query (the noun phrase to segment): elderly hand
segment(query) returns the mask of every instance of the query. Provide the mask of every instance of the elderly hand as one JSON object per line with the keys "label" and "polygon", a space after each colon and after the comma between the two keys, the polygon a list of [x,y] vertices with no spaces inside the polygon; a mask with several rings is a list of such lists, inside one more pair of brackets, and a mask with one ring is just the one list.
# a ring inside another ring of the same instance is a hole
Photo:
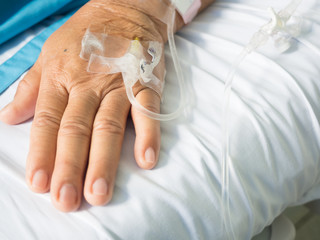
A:
{"label": "elderly hand", "polygon": [[[72,211],[77,209],[80,205],[83,193],[88,202],[93,205],[102,205],[107,203],[111,198],[127,119],[131,106],[127,98],[123,82],[120,74],[107,75],[101,74],[94,74],[86,72],[87,62],[79,57],[82,37],[89,26],[94,28],[96,32],[106,32],[111,35],[116,35],[130,39],[137,37],[145,41],[153,41],[164,42],[159,23],[145,13],[134,8],[118,4],[117,1],[92,0],[83,7],[67,22],[48,39],[44,45],[39,59],[20,83],[14,99],[1,113],[1,120],[9,124],[18,124],[34,116],[31,133],[30,146],[27,162],[26,176],[27,182],[32,191],[39,193],[50,191],[53,204],[62,211]],[[135,158],[140,168],[151,169],[156,165],[160,147],[160,128],[159,123],[146,117],[132,107],[131,112],[136,132],[135,149]],[[160,97],[152,90],[139,85],[135,89],[137,99],[150,110],[158,112],[160,104]]]}

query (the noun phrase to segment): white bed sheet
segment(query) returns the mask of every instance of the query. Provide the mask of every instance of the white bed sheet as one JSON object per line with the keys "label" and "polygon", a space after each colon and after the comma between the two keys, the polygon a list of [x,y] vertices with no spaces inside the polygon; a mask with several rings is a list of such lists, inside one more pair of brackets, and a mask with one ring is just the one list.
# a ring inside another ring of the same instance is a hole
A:
{"label": "white bed sheet", "polygon": [[[272,0],[259,3],[252,0],[219,1],[210,7],[191,24],[178,33],[176,40],[185,78],[191,88],[190,97],[193,101],[186,116],[174,121],[162,124],[162,141],[160,161],[155,170],[147,171],[138,168],[133,158],[134,128],[130,121],[127,126],[113,200],[109,205],[102,207],[91,207],[84,202],[79,211],[67,214],[57,211],[51,204],[49,194],[39,195],[29,192],[24,180],[25,162],[28,149],[31,121],[17,126],[8,126],[0,122],[0,239],[227,239],[221,228],[220,189],[220,152],[223,82],[232,61],[254,32],[267,21],[268,17],[265,12],[248,10],[250,6],[264,8],[271,5],[280,10],[287,2]],[[320,112],[320,56],[314,51],[295,41],[293,48],[280,56],[270,45],[249,56],[243,63],[236,77],[231,102],[231,154],[234,164],[230,180],[232,221],[238,239],[249,239],[271,223],[286,207],[306,202],[320,197],[320,130],[319,126]],[[309,19],[306,23],[310,27],[300,38],[319,48],[320,26],[320,17],[313,13],[320,10],[320,3],[316,0],[305,0],[301,9]],[[165,90],[164,111],[170,110],[170,101],[176,101],[177,86],[168,54],[168,77]],[[0,96],[0,108],[12,101],[18,81]],[[22,45],[13,44],[0,57],[1,63]]]}

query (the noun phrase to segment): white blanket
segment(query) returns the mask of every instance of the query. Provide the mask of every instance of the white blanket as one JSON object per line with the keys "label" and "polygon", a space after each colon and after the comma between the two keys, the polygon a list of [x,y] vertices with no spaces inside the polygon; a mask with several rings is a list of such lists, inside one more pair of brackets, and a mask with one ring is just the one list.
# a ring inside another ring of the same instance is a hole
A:
{"label": "white blanket", "polygon": [[[160,161],[157,167],[151,171],[142,170],[136,164],[133,156],[134,128],[130,121],[127,126],[113,200],[105,207],[92,207],[84,202],[79,211],[72,213],[61,213],[51,205],[49,194],[39,195],[32,193],[27,187],[24,179],[26,158],[28,149],[31,121],[17,126],[8,126],[0,122],[0,239],[164,239],[226,239],[226,233],[221,229],[222,214],[220,206],[221,196],[221,124],[224,81],[233,60],[257,29],[268,21],[269,17],[265,10],[269,5],[281,10],[289,1],[221,0],[214,4],[176,35],[176,40],[184,74],[189,87],[189,104],[188,113],[177,120],[162,124],[162,141]],[[231,213],[233,226],[238,239],[249,239],[268,225],[287,207],[320,198],[320,130],[319,126],[320,112],[320,42],[320,17],[315,13],[320,11],[320,3],[316,0],[305,0],[300,8],[300,13],[305,15],[305,30],[300,37],[309,47],[294,40],[292,49],[281,55],[269,45],[250,55],[242,64],[235,78],[234,89],[231,99],[230,150],[234,168],[230,172]],[[168,73],[163,110],[168,112],[171,108],[170,102],[176,102],[177,85],[170,57],[167,51],[167,66]],[[25,43],[14,43],[1,50],[0,63],[7,59]],[[0,98],[0,109],[12,100],[17,86],[16,82]]]}

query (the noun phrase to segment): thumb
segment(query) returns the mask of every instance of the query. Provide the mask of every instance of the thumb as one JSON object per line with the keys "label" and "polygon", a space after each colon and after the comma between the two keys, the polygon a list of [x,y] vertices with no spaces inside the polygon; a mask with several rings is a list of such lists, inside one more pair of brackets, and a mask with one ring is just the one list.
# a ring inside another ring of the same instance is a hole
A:
{"label": "thumb", "polygon": [[0,121],[11,125],[18,124],[27,120],[32,117],[33,117],[38,94],[41,77],[41,67],[39,58],[32,68],[29,71],[24,78],[20,81],[13,101],[10,103],[0,111]]}

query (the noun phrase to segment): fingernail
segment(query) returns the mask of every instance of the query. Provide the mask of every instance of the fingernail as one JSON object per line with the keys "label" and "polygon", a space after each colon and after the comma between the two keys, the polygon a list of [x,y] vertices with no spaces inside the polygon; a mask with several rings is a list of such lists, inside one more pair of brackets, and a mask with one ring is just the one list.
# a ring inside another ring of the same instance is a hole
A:
{"label": "fingernail", "polygon": [[102,196],[103,195],[107,195],[107,193],[108,187],[106,181],[102,178],[100,178],[96,180],[92,186],[92,191],[94,195]]}
{"label": "fingernail", "polygon": [[154,152],[153,148],[150,147],[146,150],[145,155],[145,161],[149,163],[154,163],[156,160],[155,156],[155,152]]}
{"label": "fingernail", "polygon": [[47,173],[43,170],[38,170],[33,176],[32,182],[32,186],[35,190],[36,189],[42,190],[46,188],[48,183],[48,177]]}
{"label": "fingernail", "polygon": [[77,199],[77,192],[75,188],[72,184],[64,184],[60,190],[59,202],[65,204],[72,204],[76,203]]}

